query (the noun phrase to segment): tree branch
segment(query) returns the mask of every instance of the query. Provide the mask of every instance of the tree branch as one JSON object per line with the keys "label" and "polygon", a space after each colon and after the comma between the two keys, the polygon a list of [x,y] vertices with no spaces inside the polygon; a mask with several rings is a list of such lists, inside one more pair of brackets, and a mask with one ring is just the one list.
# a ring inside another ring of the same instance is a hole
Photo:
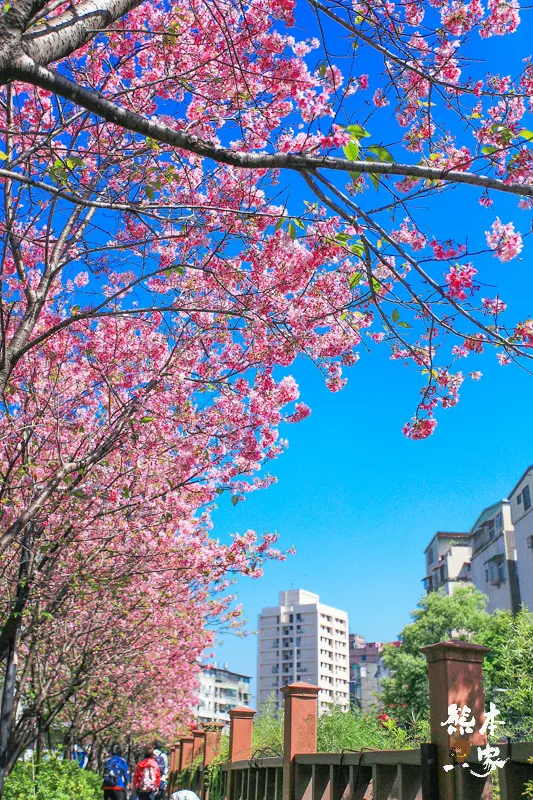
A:
{"label": "tree branch", "polygon": [[413,164],[350,160],[338,157],[273,153],[252,153],[223,147],[175,129],[160,122],[151,121],[136,113],[126,109],[80,86],[62,75],[37,64],[28,57],[22,57],[11,68],[9,78],[31,83],[68,99],[113,124],[168,145],[238,168],[257,169],[288,169],[303,173],[325,169],[344,172],[350,171],[407,177],[458,184],[464,184],[521,196],[533,197],[533,185],[507,183],[502,180],[475,173],[441,169]]}

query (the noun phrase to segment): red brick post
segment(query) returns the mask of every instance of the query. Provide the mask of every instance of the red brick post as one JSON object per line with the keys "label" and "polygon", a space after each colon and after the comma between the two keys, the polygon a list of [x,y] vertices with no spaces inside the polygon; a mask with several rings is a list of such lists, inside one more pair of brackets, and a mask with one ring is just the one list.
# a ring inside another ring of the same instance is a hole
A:
{"label": "red brick post", "polygon": [[205,734],[204,730],[200,728],[197,728],[192,731],[193,739],[193,762],[202,751],[203,751],[205,738]]}
{"label": "red brick post", "polygon": [[237,707],[229,711],[230,723],[229,758],[230,763],[250,759],[252,751],[252,742],[253,718],[256,712],[252,709],[245,707]]}
{"label": "red brick post", "polygon": [[475,718],[475,725],[472,734],[465,733],[464,737],[474,746],[487,743],[486,737],[478,732],[484,721],[483,661],[485,653],[490,652],[488,647],[456,640],[425,646],[420,650],[427,658],[430,701],[430,720],[431,740],[437,749],[439,800],[460,800],[471,795],[464,792],[470,784],[476,782],[477,791],[475,796],[486,800],[492,796],[490,781],[483,788],[482,779],[471,776],[469,770],[457,764],[453,770],[445,771],[443,766],[453,763],[449,753],[455,737],[460,736],[460,731],[448,735],[448,726],[442,724],[448,719],[448,707],[455,703],[460,709],[466,705],[470,709],[469,718]]}
{"label": "red brick post", "polygon": [[229,710],[230,722],[229,747],[229,768],[227,776],[227,785],[226,796],[227,800],[231,800],[232,794],[232,773],[231,764],[243,760],[247,760],[251,759],[252,749],[253,718],[256,712],[252,709],[245,707],[238,707]]}
{"label": "red brick post", "polygon": [[169,767],[169,791],[172,792],[177,785],[179,777],[180,754],[181,748],[181,743],[178,741],[172,745],[171,752],[171,757]]}
{"label": "red brick post", "polygon": [[181,747],[180,746],[179,769],[180,773],[191,766],[193,758],[193,735],[181,737],[180,741]]}
{"label": "red brick post", "polygon": [[209,723],[204,726],[205,730],[204,758],[203,762],[204,768],[214,761],[220,750],[222,731],[224,727],[222,723]]}
{"label": "red brick post", "polygon": [[281,687],[281,691],[284,697],[284,743],[283,766],[283,800],[294,800],[294,755],[301,754],[315,753],[317,746],[317,711],[319,687],[302,682],[298,682]]}
{"label": "red brick post", "polygon": [[220,752],[221,738],[223,727],[223,723],[208,723],[204,725],[205,735],[203,761],[203,774],[201,800],[208,800],[210,784],[209,782],[210,776],[207,768],[214,760]]}

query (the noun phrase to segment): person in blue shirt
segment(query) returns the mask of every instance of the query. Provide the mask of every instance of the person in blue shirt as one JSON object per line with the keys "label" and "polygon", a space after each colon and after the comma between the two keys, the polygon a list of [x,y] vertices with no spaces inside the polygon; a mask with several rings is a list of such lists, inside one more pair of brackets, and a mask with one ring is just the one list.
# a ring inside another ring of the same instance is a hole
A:
{"label": "person in blue shirt", "polygon": [[155,743],[154,755],[159,767],[161,775],[161,781],[156,799],[157,800],[164,800],[166,793],[166,784],[168,769],[168,757],[162,750],[162,745],[158,742]]}
{"label": "person in blue shirt", "polygon": [[81,769],[85,769],[87,765],[88,761],[88,756],[86,752],[82,746],[74,744],[72,755],[73,760],[77,761]]}
{"label": "person in blue shirt", "polygon": [[103,784],[104,800],[127,800],[127,793],[129,788],[130,778],[127,761],[123,757],[120,747],[114,746],[111,757],[106,760],[104,767]]}

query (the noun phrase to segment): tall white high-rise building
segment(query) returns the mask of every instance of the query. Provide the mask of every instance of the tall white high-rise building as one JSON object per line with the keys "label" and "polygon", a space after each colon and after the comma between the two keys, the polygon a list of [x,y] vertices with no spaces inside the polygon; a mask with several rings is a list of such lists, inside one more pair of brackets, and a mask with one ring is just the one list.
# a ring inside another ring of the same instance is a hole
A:
{"label": "tall white high-rise building", "polygon": [[347,711],[349,707],[349,647],[348,616],[346,612],[320,603],[318,595],[301,589],[280,592],[279,606],[263,609],[259,617],[257,690],[259,703],[264,703],[272,694],[279,706],[281,699],[280,688],[288,683],[302,681],[320,686],[319,710],[323,711],[334,704]]}

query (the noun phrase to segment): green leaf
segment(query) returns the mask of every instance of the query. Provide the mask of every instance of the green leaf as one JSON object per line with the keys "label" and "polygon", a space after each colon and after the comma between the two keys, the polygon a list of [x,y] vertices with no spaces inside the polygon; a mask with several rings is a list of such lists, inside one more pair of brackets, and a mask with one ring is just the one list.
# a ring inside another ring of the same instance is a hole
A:
{"label": "green leaf", "polygon": [[398,321],[400,317],[400,311],[399,313],[398,309],[394,309],[392,313],[392,318],[393,322],[397,322]]}
{"label": "green leaf", "polygon": [[360,272],[355,272],[350,276],[349,281],[349,285],[350,289],[354,289],[360,282],[362,278],[362,273]]}
{"label": "green leaf", "polygon": [[233,506],[235,506],[237,505],[239,501],[239,497],[237,496],[232,496],[231,501]]}
{"label": "green leaf", "polygon": [[144,424],[148,423],[154,420],[152,416],[145,416],[140,419],[140,421],[143,425]]}
{"label": "green leaf", "polygon": [[377,279],[373,278],[372,279],[372,285],[375,293],[379,293],[382,287],[381,288],[381,284]]}
{"label": "green leaf", "polygon": [[275,232],[279,230],[283,225],[285,221],[285,219],[284,217],[280,217],[276,222],[274,229]]}
{"label": "green leaf", "polygon": [[0,151],[0,160],[2,161],[6,161],[8,158],[7,154],[3,151]]}
{"label": "green leaf", "polygon": [[79,305],[75,305],[71,307],[70,312],[71,315],[75,315],[79,313],[81,310],[81,309]]}
{"label": "green leaf", "polygon": [[372,173],[368,173],[368,175],[375,189],[378,190],[380,185],[379,180],[376,174]]}
{"label": "green leaf", "polygon": [[371,135],[366,129],[359,125],[350,125],[345,129],[350,132],[353,138],[359,139],[367,137]]}
{"label": "green leaf", "polygon": [[305,226],[300,219],[296,218],[293,218],[293,224],[297,226],[299,228],[303,230],[305,230]]}
{"label": "green leaf", "polygon": [[518,135],[525,139],[529,141],[533,140],[533,132],[530,131],[526,129],[522,129],[524,130],[519,131]]}
{"label": "green leaf", "polygon": [[357,160],[359,155],[359,145],[355,141],[351,141],[347,146],[343,147],[343,151],[345,155],[348,160],[353,161]]}
{"label": "green leaf", "polygon": [[409,328],[413,327],[408,323],[403,321],[401,321],[398,323],[401,327],[405,328]]}
{"label": "green leaf", "polygon": [[361,174],[361,172],[349,171],[349,173],[348,173],[352,179],[352,180],[354,183],[360,178]]}
{"label": "green leaf", "polygon": [[149,185],[145,185],[145,192],[147,196],[150,200],[153,200],[155,195],[153,187]]}
{"label": "green leaf", "polygon": [[394,158],[387,148],[380,145],[371,145],[367,149],[376,155],[379,161],[383,162],[394,163]]}
{"label": "green leaf", "polygon": [[325,77],[327,69],[327,67],[326,63],[321,63],[318,69],[319,73],[321,77]]}
{"label": "green leaf", "polygon": [[288,226],[288,233],[291,239],[294,240],[296,236],[296,228],[293,222],[291,221]]}
{"label": "green leaf", "polygon": [[481,149],[482,154],[489,155],[499,151],[501,149],[493,146],[486,146]]}
{"label": "green leaf", "polygon": [[364,253],[364,246],[361,240],[359,240],[353,244],[350,249],[355,254],[360,257],[362,257]]}

